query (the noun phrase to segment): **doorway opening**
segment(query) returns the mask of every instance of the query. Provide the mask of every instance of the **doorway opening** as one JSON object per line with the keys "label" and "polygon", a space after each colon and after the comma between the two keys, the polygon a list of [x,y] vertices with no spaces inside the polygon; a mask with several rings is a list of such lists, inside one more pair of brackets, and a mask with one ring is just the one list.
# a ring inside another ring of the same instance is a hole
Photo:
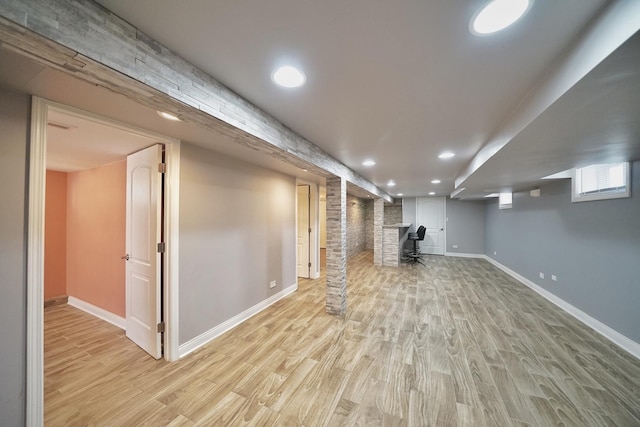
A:
{"label": "doorway opening", "polygon": [[319,188],[318,184],[304,180],[298,179],[296,184],[296,256],[297,276],[301,278],[316,279],[320,277],[320,251],[319,244],[320,240],[319,223]]}
{"label": "doorway opening", "polygon": [[[55,154],[48,155],[48,133],[73,129],[73,125],[63,121],[82,120],[95,126],[132,135],[148,146],[159,143],[165,146],[165,196],[162,202],[164,209],[164,220],[161,226],[165,251],[161,255],[163,267],[161,272],[163,300],[162,307],[164,314],[164,359],[170,361],[178,359],[178,221],[180,142],[176,140],[70,107],[34,97],[32,101],[32,117],[30,150],[27,282],[28,293],[27,302],[27,419],[42,420],[44,405],[44,367],[43,363],[44,347],[43,320],[44,316],[45,210],[46,166],[58,162],[57,168],[61,168],[60,164],[71,160],[71,156],[63,155],[57,159]],[[80,145],[70,151],[87,158],[96,157],[96,153],[91,153],[89,141],[79,141]],[[103,141],[99,146],[117,156],[117,141]],[[112,322],[121,317],[116,314],[113,318],[105,320]],[[124,149],[129,152],[138,150],[130,146]],[[62,117],[66,120],[56,120]]]}

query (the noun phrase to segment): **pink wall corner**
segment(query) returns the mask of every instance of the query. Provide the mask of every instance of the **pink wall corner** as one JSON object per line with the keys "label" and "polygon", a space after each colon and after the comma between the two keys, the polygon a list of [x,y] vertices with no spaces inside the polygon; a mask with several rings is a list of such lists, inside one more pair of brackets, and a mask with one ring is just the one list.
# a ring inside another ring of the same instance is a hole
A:
{"label": "pink wall corner", "polygon": [[88,170],[68,174],[67,223],[67,291],[69,295],[102,308],[119,316],[125,317],[125,263],[121,258],[125,251],[126,213],[126,160]]}
{"label": "pink wall corner", "polygon": [[67,173],[47,170],[46,175],[45,218],[45,239],[44,244],[45,248],[44,275],[44,300],[67,295],[66,252],[67,216],[66,212],[67,206]]}

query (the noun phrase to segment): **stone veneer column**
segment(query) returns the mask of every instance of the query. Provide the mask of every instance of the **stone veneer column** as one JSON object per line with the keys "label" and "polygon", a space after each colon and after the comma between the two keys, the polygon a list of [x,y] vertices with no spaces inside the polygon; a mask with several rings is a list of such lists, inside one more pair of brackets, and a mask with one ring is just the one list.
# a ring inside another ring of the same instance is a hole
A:
{"label": "stone veneer column", "polygon": [[381,198],[376,198],[374,201],[374,214],[373,221],[374,243],[374,265],[379,266],[383,265],[383,234],[382,236],[384,221],[384,200]]}
{"label": "stone veneer column", "polygon": [[338,177],[326,178],[326,276],[327,284],[326,311],[331,314],[340,315],[346,313],[346,229],[346,179]]}

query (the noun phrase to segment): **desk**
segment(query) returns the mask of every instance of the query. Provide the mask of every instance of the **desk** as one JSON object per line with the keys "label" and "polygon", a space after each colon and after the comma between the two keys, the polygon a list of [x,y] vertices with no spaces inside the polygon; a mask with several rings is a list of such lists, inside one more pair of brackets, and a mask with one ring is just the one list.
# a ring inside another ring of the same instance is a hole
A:
{"label": "desk", "polygon": [[408,231],[411,225],[410,223],[399,223],[395,224],[382,226],[382,266],[399,266],[402,255],[402,250],[405,242],[408,236]]}

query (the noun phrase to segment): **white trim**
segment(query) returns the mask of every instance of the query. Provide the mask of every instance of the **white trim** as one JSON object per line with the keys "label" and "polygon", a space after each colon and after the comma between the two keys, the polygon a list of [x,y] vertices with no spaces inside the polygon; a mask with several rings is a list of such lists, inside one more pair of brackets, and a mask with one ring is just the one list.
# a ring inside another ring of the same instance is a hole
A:
{"label": "white trim", "polygon": [[93,316],[103,320],[121,329],[126,330],[126,319],[102,308],[72,296],[68,296],[68,304]]}
{"label": "white trim", "polygon": [[29,154],[29,192],[27,246],[27,342],[26,369],[26,426],[43,426],[44,398],[44,346],[43,342],[44,332],[43,320],[44,292],[44,219],[46,172],[46,138],[47,116],[49,110],[57,111],[87,119],[141,136],[153,139],[165,145],[167,166],[165,192],[165,212],[167,216],[165,223],[165,231],[167,250],[164,276],[165,314],[165,322],[167,330],[164,341],[165,349],[165,360],[172,361],[178,359],[178,313],[179,277],[178,273],[179,257],[179,187],[180,141],[175,139],[142,129],[75,108],[32,96],[31,135]]}
{"label": "white trim", "polygon": [[632,340],[618,332],[565,301],[559,297],[543,288],[493,259],[485,255],[485,259],[495,266],[530,288],[546,299],[594,330],[615,344],[619,346],[640,360],[640,344]]}
{"label": "white trim", "polygon": [[31,137],[29,155],[29,193],[28,216],[27,253],[27,320],[26,395],[26,426],[32,427],[44,425],[44,387],[43,383],[44,355],[43,345],[44,331],[43,323],[44,287],[44,218],[46,175],[45,161],[46,151],[46,130],[47,106],[44,100],[34,97],[32,100]]}
{"label": "white trim", "polygon": [[181,345],[179,349],[180,358],[184,357],[196,350],[207,344],[219,336],[240,324],[280,300],[297,291],[298,287],[297,283],[288,287],[266,299],[220,324]]}
{"label": "white trim", "polygon": [[164,222],[166,247],[164,271],[164,317],[165,327],[164,354],[165,360],[174,361],[179,360],[179,318],[178,314],[179,308],[179,204],[180,186],[180,141],[176,140],[172,143],[165,145],[165,158],[166,168],[164,189],[165,193]]}
{"label": "white trim", "polygon": [[450,252],[445,252],[445,256],[451,257],[455,257],[472,258],[484,259],[487,257],[483,254],[462,253]]}

